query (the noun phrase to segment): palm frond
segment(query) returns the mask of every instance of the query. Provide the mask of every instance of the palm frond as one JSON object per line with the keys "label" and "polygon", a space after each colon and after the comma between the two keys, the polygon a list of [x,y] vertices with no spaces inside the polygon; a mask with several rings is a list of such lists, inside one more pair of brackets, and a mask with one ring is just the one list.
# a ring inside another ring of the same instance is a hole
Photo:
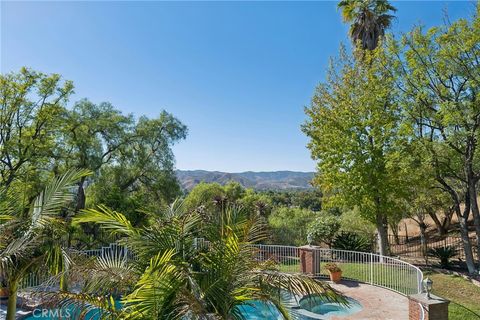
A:
{"label": "palm frond", "polygon": [[102,229],[109,231],[113,234],[130,235],[136,234],[139,232],[123,214],[110,209],[105,206],[98,206],[98,210],[96,209],[88,209],[82,210],[81,214],[80,214],[73,218],[73,222],[84,223],[89,223],[89,222],[98,224]]}

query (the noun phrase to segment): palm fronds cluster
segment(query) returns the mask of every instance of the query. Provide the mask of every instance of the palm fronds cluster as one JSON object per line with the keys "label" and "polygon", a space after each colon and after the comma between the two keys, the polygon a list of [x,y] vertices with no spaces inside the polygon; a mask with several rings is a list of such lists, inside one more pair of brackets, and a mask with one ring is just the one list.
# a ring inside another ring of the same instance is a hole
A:
{"label": "palm fronds cluster", "polygon": [[68,212],[63,210],[73,198],[72,190],[79,179],[89,174],[87,170],[72,170],[56,178],[32,201],[23,198],[22,194],[15,194],[6,190],[0,190],[0,286],[8,289],[10,293],[8,301],[7,320],[15,319],[16,295],[22,280],[30,274],[41,268],[47,268],[52,275],[64,275],[71,262],[67,250],[65,238],[69,225]]}
{"label": "palm fronds cluster", "polygon": [[82,277],[81,290],[75,293],[62,292],[53,294],[61,306],[89,311],[95,308],[104,319],[248,319],[242,312],[242,306],[257,301],[262,301],[276,308],[287,320],[291,317],[282,303],[282,297],[286,292],[298,295],[319,294],[327,301],[345,302],[344,298],[326,284],[301,275],[293,275],[280,272],[274,261],[259,261],[257,249],[252,245],[266,238],[264,224],[260,216],[247,216],[240,208],[231,207],[207,219],[195,211],[187,211],[181,201],[176,201],[160,216],[151,216],[147,225],[139,227],[133,226],[124,214],[102,207],[83,211],[75,220],[80,223],[94,223],[120,238],[119,243],[133,253],[134,259],[127,259],[124,253],[76,263],[69,274]]}

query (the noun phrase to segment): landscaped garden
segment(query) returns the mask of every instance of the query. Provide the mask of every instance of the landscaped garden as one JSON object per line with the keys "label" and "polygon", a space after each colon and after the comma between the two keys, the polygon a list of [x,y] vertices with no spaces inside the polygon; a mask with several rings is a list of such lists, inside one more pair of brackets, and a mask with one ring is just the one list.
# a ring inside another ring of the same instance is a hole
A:
{"label": "landscaped garden", "polygon": [[188,126],[170,112],[156,110],[157,116],[132,115],[109,102],[95,103],[85,98],[75,101],[74,83],[55,73],[48,74],[26,67],[0,75],[0,320],[30,319],[249,320],[324,319],[332,317],[375,319],[383,313],[394,319],[407,319],[410,307],[422,314],[422,301],[431,293],[450,300],[449,315],[452,320],[480,319],[480,287],[475,285],[480,266],[480,208],[478,204],[480,116],[480,6],[471,6],[471,16],[455,19],[431,28],[412,26],[403,34],[391,29],[398,10],[386,0],[347,0],[337,3],[344,22],[348,25],[351,47],[341,46],[338,56],[332,59],[326,76],[314,91],[300,130],[309,138],[307,147],[316,164],[317,173],[265,172],[227,173],[176,171],[175,145],[187,138]]}

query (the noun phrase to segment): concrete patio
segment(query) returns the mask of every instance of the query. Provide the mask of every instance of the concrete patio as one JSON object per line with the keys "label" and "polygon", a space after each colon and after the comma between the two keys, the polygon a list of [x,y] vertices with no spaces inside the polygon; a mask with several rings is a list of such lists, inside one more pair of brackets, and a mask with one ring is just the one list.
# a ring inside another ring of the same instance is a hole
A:
{"label": "concrete patio", "polygon": [[363,306],[363,310],[350,316],[338,317],[333,316],[328,319],[333,320],[389,320],[399,320],[408,319],[408,299],[404,296],[389,290],[378,287],[351,281],[342,281],[340,284],[330,283],[332,287],[349,297],[351,297],[360,302]]}

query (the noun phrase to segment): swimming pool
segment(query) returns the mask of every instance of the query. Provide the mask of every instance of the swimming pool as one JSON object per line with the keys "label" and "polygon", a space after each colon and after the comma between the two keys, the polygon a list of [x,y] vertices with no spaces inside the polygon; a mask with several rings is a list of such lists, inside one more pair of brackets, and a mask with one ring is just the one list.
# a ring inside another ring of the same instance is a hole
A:
{"label": "swimming pool", "polygon": [[[303,320],[328,319],[332,316],[343,316],[352,314],[361,310],[362,306],[359,302],[351,298],[347,298],[349,305],[334,303],[322,302],[319,296],[308,296],[300,299],[298,303],[290,304],[289,308],[294,319]],[[98,320],[101,318],[98,310],[93,309],[84,314],[80,318],[80,312],[72,306],[60,309],[39,310],[21,320],[63,320],[67,319],[74,320],[78,319],[91,320]],[[251,301],[238,307],[247,320],[285,320],[282,315],[272,303],[259,301]],[[294,297],[290,297],[290,302],[297,301]]]}
{"label": "swimming pool", "polygon": [[345,316],[353,314],[362,310],[363,308],[361,304],[356,300],[352,298],[347,298],[348,305],[338,303],[328,302],[323,302],[319,296],[311,295],[313,296],[308,296],[301,299],[299,304],[302,309],[309,311],[313,313],[321,315],[326,317],[326,319],[332,316]]}

